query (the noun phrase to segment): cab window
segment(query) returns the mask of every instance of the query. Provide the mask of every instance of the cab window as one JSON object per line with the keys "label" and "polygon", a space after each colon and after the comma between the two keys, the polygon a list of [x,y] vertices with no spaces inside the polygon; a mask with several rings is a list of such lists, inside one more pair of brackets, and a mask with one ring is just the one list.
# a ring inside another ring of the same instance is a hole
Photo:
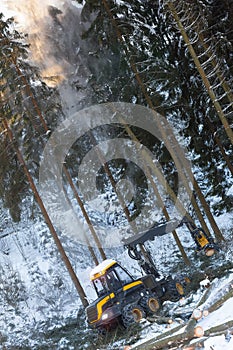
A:
{"label": "cab window", "polygon": [[114,271],[112,270],[113,271],[109,271],[107,275],[106,275],[109,287],[112,290],[117,290],[123,287],[122,286],[122,285],[118,277]]}
{"label": "cab window", "polygon": [[116,266],[114,269],[119,278],[123,285],[133,282],[133,278],[121,267],[120,266]]}
{"label": "cab window", "polygon": [[102,295],[106,294],[107,290],[108,292],[108,287],[105,276],[101,276],[103,277],[98,278],[93,281],[94,286],[98,296],[102,296]]}

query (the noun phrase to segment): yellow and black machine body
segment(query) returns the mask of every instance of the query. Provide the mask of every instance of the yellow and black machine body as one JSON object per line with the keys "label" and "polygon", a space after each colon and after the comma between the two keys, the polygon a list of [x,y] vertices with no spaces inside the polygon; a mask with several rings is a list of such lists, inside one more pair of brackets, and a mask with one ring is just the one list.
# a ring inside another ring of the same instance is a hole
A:
{"label": "yellow and black machine body", "polygon": [[201,250],[208,256],[213,255],[218,249],[212,238],[208,236],[203,230],[197,227],[185,217],[181,220],[174,220],[152,227],[151,229],[133,236],[123,241],[124,246],[128,249],[128,253],[131,258],[137,261],[145,274],[139,278],[135,279],[127,270],[114,260],[110,259],[105,260],[93,269],[90,276],[91,281],[95,289],[98,298],[86,308],[87,321],[90,326],[99,330],[104,331],[119,323],[126,327],[130,325],[154,314],[158,311],[163,302],[167,300],[176,301],[185,295],[188,289],[189,279],[184,276],[177,276],[173,278],[172,276],[161,277],[155,265],[150,253],[144,244],[145,242],[153,240],[158,236],[162,236],[185,224],[189,230],[193,239],[197,246],[197,250]]}
{"label": "yellow and black machine body", "polygon": [[188,228],[195,243],[196,243],[197,249],[199,251],[203,251],[206,256],[212,256],[215,252],[219,250],[219,248],[215,242],[214,242],[213,238],[206,234],[206,232],[201,228],[196,227],[195,224],[194,224],[186,219],[184,222]]}
{"label": "yellow and black machine body", "polygon": [[151,274],[145,275],[136,279],[124,268],[114,260],[107,259],[94,268],[91,274],[90,278],[97,294],[98,298],[86,308],[86,314],[89,326],[98,330],[103,331],[107,330],[120,323],[127,328],[132,324],[139,321],[143,318],[148,317],[156,313],[164,300],[168,300],[177,301],[183,296],[185,287],[170,277],[163,278],[157,281],[155,276]]}
{"label": "yellow and black machine body", "polygon": [[[129,272],[114,260],[110,259],[107,259],[94,268],[90,276],[91,281],[97,294],[98,298],[86,308],[87,319],[90,326],[97,328],[106,329],[115,324],[120,322],[127,326],[130,321],[125,319],[127,318],[125,307],[132,304],[132,321],[135,321],[136,316],[141,319],[144,315],[144,311],[142,307],[140,307],[139,302],[144,296],[148,296],[149,294],[143,283],[143,279],[134,279]],[[138,308],[133,311],[133,306],[135,306],[138,302]]]}

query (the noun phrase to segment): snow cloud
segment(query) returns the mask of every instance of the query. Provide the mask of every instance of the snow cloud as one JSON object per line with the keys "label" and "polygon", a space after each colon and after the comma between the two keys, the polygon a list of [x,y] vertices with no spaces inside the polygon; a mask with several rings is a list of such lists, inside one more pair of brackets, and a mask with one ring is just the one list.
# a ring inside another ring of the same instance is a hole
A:
{"label": "snow cloud", "polygon": [[64,32],[67,32],[63,26],[67,26],[68,20],[72,20],[71,16],[76,16],[76,22],[80,15],[80,9],[74,6],[71,1],[67,0],[63,1],[53,0],[8,0],[5,4],[6,9],[5,13],[14,17],[17,23],[17,28],[18,30],[28,34],[28,41],[30,45],[30,57],[33,63],[37,65],[41,71],[41,75],[47,85],[52,87],[56,86],[65,80],[72,70],[72,61],[70,53],[66,46],[64,44],[65,40],[69,43],[70,37],[64,39]]}

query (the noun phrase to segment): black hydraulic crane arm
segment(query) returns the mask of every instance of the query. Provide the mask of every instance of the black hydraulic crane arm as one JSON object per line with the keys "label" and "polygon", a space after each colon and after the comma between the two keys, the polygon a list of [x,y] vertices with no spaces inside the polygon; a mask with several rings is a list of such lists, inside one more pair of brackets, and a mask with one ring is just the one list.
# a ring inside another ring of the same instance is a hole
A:
{"label": "black hydraulic crane arm", "polygon": [[153,227],[147,231],[140,233],[123,240],[124,245],[129,248],[132,248],[139,244],[143,244],[147,241],[152,241],[156,237],[162,236],[167,234],[171,232],[185,223],[191,225],[189,226],[196,230],[196,226],[185,217],[181,220],[175,219],[154,227]]}
{"label": "black hydraulic crane arm", "polygon": [[143,244],[148,241],[153,241],[156,237],[160,237],[165,235],[173,231],[177,228],[185,224],[189,231],[191,236],[195,243],[198,251],[203,251],[206,256],[212,256],[215,252],[219,250],[218,246],[214,241],[212,237],[206,234],[202,228],[198,228],[193,221],[189,220],[185,215],[182,219],[174,219],[164,223],[155,226],[146,231],[122,240],[124,246],[128,249],[128,253],[131,258],[137,260],[141,265],[144,270],[158,276],[158,273],[150,253]]}
{"label": "black hydraulic crane arm", "polygon": [[151,255],[144,245],[145,242],[154,240],[155,236],[156,237],[162,236],[171,232],[177,228],[185,223],[188,223],[192,229],[196,229],[196,226],[192,223],[185,217],[181,220],[175,219],[159,225],[155,226],[144,232],[140,233],[128,238],[123,240],[124,246],[128,249],[128,253],[131,258],[138,261],[139,264],[143,270],[147,274],[153,274],[157,278],[161,277],[155,265]]}

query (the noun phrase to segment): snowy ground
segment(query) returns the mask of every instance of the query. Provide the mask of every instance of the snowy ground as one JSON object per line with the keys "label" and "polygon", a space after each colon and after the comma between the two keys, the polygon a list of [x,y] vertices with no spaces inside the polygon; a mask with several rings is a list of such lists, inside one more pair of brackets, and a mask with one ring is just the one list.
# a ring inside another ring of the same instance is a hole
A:
{"label": "snowy ground", "polygon": [[[0,349],[35,349],[54,349],[80,350],[84,349],[93,350],[123,350],[125,345],[138,345],[147,340],[154,337],[183,322],[181,315],[186,313],[188,318],[204,291],[200,288],[191,296],[177,303],[166,303],[163,308],[163,313],[173,319],[172,325],[152,323],[144,320],[141,325],[135,329],[116,333],[103,340],[96,342],[94,337],[86,327],[85,319],[81,315],[77,326],[77,312],[80,308],[81,303],[53,243],[46,226],[43,222],[30,220],[23,221],[18,225],[12,224],[9,218],[6,216],[1,218],[3,222],[1,235],[9,233],[7,237],[0,240],[0,262],[1,266],[0,285]],[[207,271],[209,273],[222,265],[232,261],[233,248],[231,242],[233,222],[232,212],[216,218],[221,229],[227,241],[222,247],[220,254],[208,260],[194,253],[194,246],[184,229],[179,232],[183,244],[192,262],[192,269],[203,274]],[[183,263],[179,252],[173,243],[173,237],[168,235],[164,240],[158,240],[150,243],[150,247],[159,269],[163,274],[167,274],[175,268],[182,271],[189,272]],[[62,236],[63,243],[90,301],[96,297],[89,283],[89,272],[93,265],[86,262],[91,261],[86,250]],[[218,310],[198,322],[205,329],[228,321],[233,319],[233,302],[231,298]],[[136,276],[140,275],[140,270],[122,249],[108,250],[108,258],[115,258],[125,266]],[[205,340],[205,350],[233,349],[232,340],[227,341],[223,336],[215,336]],[[213,292],[213,298],[216,291],[233,277],[229,275],[219,279]]]}

